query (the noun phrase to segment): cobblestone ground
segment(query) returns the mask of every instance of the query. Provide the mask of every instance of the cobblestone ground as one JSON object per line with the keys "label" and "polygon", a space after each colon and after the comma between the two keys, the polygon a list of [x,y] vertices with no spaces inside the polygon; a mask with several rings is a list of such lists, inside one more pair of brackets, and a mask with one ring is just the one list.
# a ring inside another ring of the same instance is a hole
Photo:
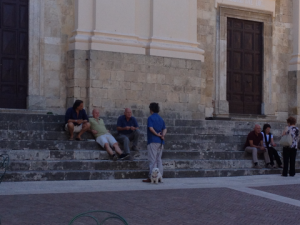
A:
{"label": "cobblestone ground", "polygon": [[[281,185],[262,187],[255,187],[254,189],[260,190],[265,192],[269,192],[270,193],[279,195],[290,198],[298,200],[300,200],[300,184],[296,184],[292,185]],[[300,225],[300,222],[298,222],[299,223]]]}
{"label": "cobblestone ground", "polygon": [[[299,224],[300,218],[300,207],[287,204],[226,188],[205,188],[199,189],[160,190],[150,191],[131,191],[109,192],[85,193],[51,194],[21,195],[16,195],[0,196],[0,213],[2,220],[2,225],[67,225],[70,220],[79,213],[91,210],[106,210],[115,212],[124,217],[130,225],[198,225],[202,224],[207,225],[266,225]],[[299,185],[282,186],[257,188],[260,190],[264,189],[268,191],[273,190],[277,194],[285,193],[287,189],[299,193]],[[84,222],[76,224],[83,224],[88,225],[93,223]],[[290,197],[299,199],[299,195]]]}

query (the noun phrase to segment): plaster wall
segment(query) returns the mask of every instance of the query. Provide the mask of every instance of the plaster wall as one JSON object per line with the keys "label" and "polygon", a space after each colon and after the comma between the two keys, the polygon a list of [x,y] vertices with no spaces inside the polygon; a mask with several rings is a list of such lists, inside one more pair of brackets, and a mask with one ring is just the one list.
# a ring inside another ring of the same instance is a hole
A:
{"label": "plaster wall", "polygon": [[[70,40],[69,50],[98,50],[157,56],[198,60],[203,61],[204,50],[199,49],[197,40],[196,32],[197,12],[196,14],[197,0],[188,0],[184,1],[178,0],[146,0],[142,1],[136,0],[121,1],[115,0],[99,0],[95,1],[75,0],[75,18],[76,22],[72,38]],[[91,17],[93,21],[91,24]]]}

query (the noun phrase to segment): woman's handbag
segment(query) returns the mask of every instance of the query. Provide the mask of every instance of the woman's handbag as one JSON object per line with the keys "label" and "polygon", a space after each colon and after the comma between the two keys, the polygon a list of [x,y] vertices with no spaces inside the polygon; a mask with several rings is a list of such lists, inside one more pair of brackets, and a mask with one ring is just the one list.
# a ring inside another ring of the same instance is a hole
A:
{"label": "woman's handbag", "polygon": [[280,145],[284,147],[288,147],[292,145],[293,141],[293,139],[291,135],[291,132],[288,132],[290,133],[283,135],[285,136],[282,136],[280,141]]}

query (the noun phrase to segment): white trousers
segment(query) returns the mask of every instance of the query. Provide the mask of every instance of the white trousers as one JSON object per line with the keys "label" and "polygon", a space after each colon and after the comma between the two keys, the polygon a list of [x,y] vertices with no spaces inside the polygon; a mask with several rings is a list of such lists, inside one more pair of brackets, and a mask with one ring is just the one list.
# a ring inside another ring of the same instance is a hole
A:
{"label": "white trousers", "polygon": [[108,144],[112,147],[116,142],[117,144],[117,142],[114,137],[110,134],[105,134],[103,135],[102,135],[96,138],[96,142],[101,145],[103,149],[106,143],[108,143],[110,143]]}

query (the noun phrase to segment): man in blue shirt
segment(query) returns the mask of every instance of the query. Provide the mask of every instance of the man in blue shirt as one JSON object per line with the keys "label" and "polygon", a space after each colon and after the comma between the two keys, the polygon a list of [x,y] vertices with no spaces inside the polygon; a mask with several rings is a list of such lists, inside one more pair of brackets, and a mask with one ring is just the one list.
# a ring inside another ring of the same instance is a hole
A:
{"label": "man in blue shirt", "polygon": [[89,120],[85,111],[83,108],[83,101],[79,100],[76,100],[73,105],[74,106],[67,109],[65,116],[65,130],[70,132],[70,136],[69,140],[73,140],[73,134],[74,132],[78,133],[76,140],[81,141],[81,136],[82,134],[90,129],[90,125]]}
{"label": "man in blue shirt", "polygon": [[130,108],[126,108],[124,114],[118,118],[117,124],[117,128],[118,134],[115,139],[122,144],[123,144],[125,153],[128,154],[130,153],[130,148],[129,146],[131,140],[133,143],[132,148],[131,150],[136,151],[138,150],[137,146],[138,142],[138,139],[140,135],[139,127],[136,118],[132,116],[132,112]]}
{"label": "man in blue shirt", "polygon": [[149,107],[151,115],[148,119],[147,124],[147,146],[149,165],[150,170],[149,174],[149,178],[145,180],[142,181],[145,182],[151,182],[151,179],[150,179],[153,168],[159,168],[159,170],[162,176],[163,176],[163,169],[161,157],[162,157],[162,153],[164,146],[164,141],[167,131],[164,120],[158,115],[159,111],[159,104],[157,103],[151,103]]}

